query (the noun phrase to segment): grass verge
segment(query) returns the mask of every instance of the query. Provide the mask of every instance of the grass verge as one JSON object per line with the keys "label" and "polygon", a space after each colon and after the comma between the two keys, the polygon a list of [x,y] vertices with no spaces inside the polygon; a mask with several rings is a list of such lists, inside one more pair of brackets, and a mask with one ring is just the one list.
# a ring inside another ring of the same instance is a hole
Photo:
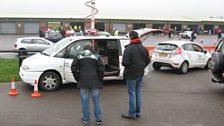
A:
{"label": "grass verge", "polygon": [[6,59],[0,58],[0,83],[7,82],[11,82],[11,80],[13,77],[15,81],[16,81],[20,80],[19,73],[19,64],[18,59]]}

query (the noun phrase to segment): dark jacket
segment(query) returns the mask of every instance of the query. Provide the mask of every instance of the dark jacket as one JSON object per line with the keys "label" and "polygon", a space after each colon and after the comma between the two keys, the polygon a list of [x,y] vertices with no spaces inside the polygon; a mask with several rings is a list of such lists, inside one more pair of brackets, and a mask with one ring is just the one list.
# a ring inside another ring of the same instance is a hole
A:
{"label": "dark jacket", "polygon": [[103,80],[104,69],[104,65],[102,59],[99,55],[93,53],[89,50],[85,50],[82,52],[75,58],[74,59],[71,66],[71,70],[75,79],[76,79],[78,83],[78,87],[81,88],[102,88]]}
{"label": "dark jacket", "polygon": [[126,46],[123,57],[122,64],[125,67],[124,72],[124,78],[128,80],[134,80],[140,77],[143,77],[144,75],[144,70],[149,63],[150,63],[150,59],[149,56],[148,51],[142,44],[140,40],[141,39],[135,39],[138,41],[133,41],[128,45]]}

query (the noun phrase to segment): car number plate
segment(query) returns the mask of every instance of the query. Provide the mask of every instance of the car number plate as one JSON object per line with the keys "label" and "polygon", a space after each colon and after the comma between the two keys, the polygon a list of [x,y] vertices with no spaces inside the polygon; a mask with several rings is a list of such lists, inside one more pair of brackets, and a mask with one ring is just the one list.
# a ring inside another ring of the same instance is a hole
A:
{"label": "car number plate", "polygon": [[165,53],[159,53],[159,56],[163,57],[167,57],[169,55]]}

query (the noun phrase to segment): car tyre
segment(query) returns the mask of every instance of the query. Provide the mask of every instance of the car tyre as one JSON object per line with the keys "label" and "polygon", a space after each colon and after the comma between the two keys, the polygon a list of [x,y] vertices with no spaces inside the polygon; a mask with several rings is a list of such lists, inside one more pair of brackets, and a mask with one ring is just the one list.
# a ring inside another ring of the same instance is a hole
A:
{"label": "car tyre", "polygon": [[207,70],[211,68],[211,61],[212,63],[211,59],[208,59],[207,64],[205,66],[206,71]]}
{"label": "car tyre", "polygon": [[187,62],[183,62],[181,65],[181,66],[179,70],[180,73],[183,74],[187,73],[188,69],[189,66]]}
{"label": "car tyre", "polygon": [[215,74],[222,74],[224,66],[223,60],[224,62],[223,58],[223,54],[220,52],[215,52],[212,54],[211,63],[211,68],[210,68],[212,73]]}
{"label": "car tyre", "polygon": [[161,66],[155,63],[152,64],[154,65],[152,65],[155,70],[159,70],[161,67]]}
{"label": "car tyre", "polygon": [[61,79],[57,73],[53,72],[46,72],[42,74],[39,80],[39,83],[38,83],[41,90],[48,91],[54,91],[58,89],[61,84]]}
{"label": "car tyre", "polygon": [[[26,52],[19,52],[20,55],[28,55],[28,53]],[[19,51],[26,51],[26,49],[24,48],[20,48]]]}

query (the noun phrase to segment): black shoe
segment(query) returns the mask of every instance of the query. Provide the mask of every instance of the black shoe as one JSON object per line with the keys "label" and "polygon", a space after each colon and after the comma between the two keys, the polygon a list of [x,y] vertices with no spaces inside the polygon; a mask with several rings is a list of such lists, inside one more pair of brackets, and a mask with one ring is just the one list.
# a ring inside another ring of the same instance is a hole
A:
{"label": "black shoe", "polygon": [[135,119],[137,118],[129,115],[127,114],[129,113],[123,113],[122,116],[122,118],[129,119]]}
{"label": "black shoe", "polygon": [[136,114],[136,118],[140,118],[142,116],[140,114]]}
{"label": "black shoe", "polygon": [[97,126],[98,125],[101,125],[102,123],[101,119],[100,121],[96,121]]}

